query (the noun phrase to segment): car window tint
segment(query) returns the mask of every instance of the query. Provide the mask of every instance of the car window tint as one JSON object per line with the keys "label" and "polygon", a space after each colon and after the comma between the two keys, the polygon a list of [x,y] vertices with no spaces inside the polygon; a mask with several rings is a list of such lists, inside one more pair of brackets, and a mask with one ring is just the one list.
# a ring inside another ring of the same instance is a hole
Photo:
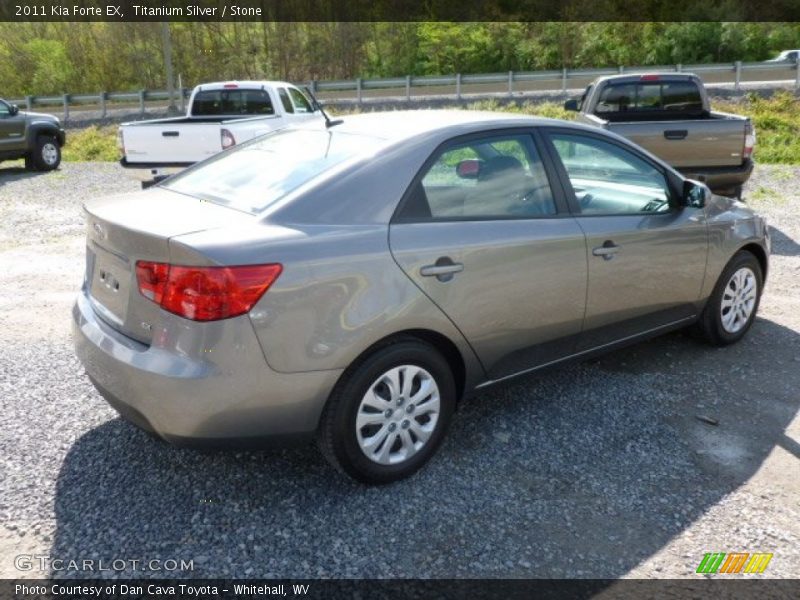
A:
{"label": "car window tint", "polygon": [[[409,210],[415,215],[428,215],[433,219],[466,218],[539,217],[556,214],[556,208],[544,168],[527,135],[486,138],[452,146],[440,153],[423,177],[419,188],[414,191],[415,204]],[[425,210],[421,210],[418,203],[428,202]]]}
{"label": "car window tint", "polygon": [[279,96],[283,107],[286,113],[294,113],[294,108],[285,88],[278,88]]}
{"label": "car window tint", "polygon": [[702,100],[698,86],[689,81],[681,82],[672,82],[663,84],[661,93],[662,97],[663,108],[670,111],[691,112],[702,111],[703,107]]}
{"label": "car window tint", "polygon": [[703,110],[702,100],[698,86],[693,81],[678,81],[666,82],[654,81],[638,83],[610,84],[602,90],[596,109],[596,113],[615,113],[660,111],[664,110],[695,113]]}
{"label": "car window tint", "polygon": [[289,93],[294,104],[295,110],[298,113],[309,113],[313,112],[310,103],[300,90],[293,88],[288,88]]}
{"label": "car window tint", "polygon": [[10,115],[10,107],[6,104],[4,102],[0,102],[0,117],[5,117],[9,115]]}
{"label": "car window tint", "polygon": [[606,215],[621,214],[661,213],[670,210],[668,185],[664,174],[646,161],[617,145],[586,136],[554,133],[550,137],[567,173],[582,214]]}
{"label": "car window tint", "polygon": [[243,115],[274,115],[274,109],[268,94],[265,90],[251,90],[225,89],[223,90],[208,90],[199,92],[195,95],[192,105],[192,116]]}

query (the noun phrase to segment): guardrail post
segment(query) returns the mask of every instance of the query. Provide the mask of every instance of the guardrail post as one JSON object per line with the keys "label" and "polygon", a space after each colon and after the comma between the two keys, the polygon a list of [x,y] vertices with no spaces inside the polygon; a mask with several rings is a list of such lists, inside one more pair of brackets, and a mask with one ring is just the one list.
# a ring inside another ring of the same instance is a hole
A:
{"label": "guardrail post", "polygon": [[624,66],[622,65],[621,64],[618,68],[618,70],[620,74],[624,73]]}
{"label": "guardrail post", "polygon": [[187,93],[187,89],[182,87],[179,88],[180,98],[180,105],[181,113],[185,114],[186,110],[185,101],[186,101]]}
{"label": "guardrail post", "polygon": [[736,61],[734,65],[735,73],[735,90],[738,91],[740,90],[741,75],[742,65],[741,61]]}
{"label": "guardrail post", "polygon": [[101,106],[101,118],[106,118],[107,114],[107,104],[108,92],[103,91],[99,94],[99,98]]}
{"label": "guardrail post", "polygon": [[34,97],[29,95],[25,97],[26,109],[31,112],[33,105]]}
{"label": "guardrail post", "polygon": [[565,66],[562,70],[562,93],[566,94],[567,88],[567,69]]}
{"label": "guardrail post", "polygon": [[409,101],[411,100],[411,76],[407,74],[406,79],[406,84],[405,82],[406,90],[406,100]]}
{"label": "guardrail post", "polygon": [[796,77],[795,80],[795,88],[796,90],[800,89],[800,56],[798,56],[795,60]]}
{"label": "guardrail post", "polygon": [[676,72],[682,72],[682,64],[678,63],[676,66]]}
{"label": "guardrail post", "polygon": [[357,77],[356,81],[357,97],[357,101],[360,105],[362,102],[362,79]]}
{"label": "guardrail post", "polygon": [[140,90],[138,94],[139,96],[139,108],[140,116],[144,116],[145,112],[145,99],[146,91],[144,90]]}
{"label": "guardrail post", "polygon": [[509,96],[513,96],[513,71],[510,70],[508,73],[508,92]]}
{"label": "guardrail post", "polygon": [[64,112],[64,122],[67,122],[69,118],[69,94],[63,94],[62,98],[63,102]]}
{"label": "guardrail post", "polygon": [[457,100],[461,100],[461,77],[462,77],[460,73],[456,73],[456,96]]}
{"label": "guardrail post", "polygon": [[310,88],[313,95],[316,96],[317,92],[317,81],[313,79],[310,82]]}

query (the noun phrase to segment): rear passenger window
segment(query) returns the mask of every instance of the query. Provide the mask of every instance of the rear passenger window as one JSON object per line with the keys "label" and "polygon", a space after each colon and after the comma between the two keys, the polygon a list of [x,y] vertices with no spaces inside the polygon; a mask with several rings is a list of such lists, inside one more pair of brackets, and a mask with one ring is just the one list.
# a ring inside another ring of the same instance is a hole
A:
{"label": "rear passenger window", "polygon": [[404,218],[418,219],[427,217],[432,219],[542,217],[556,214],[556,208],[546,173],[530,138],[526,136],[509,136],[486,138],[452,146],[440,153],[413,191],[402,216]]}
{"label": "rear passenger window", "polygon": [[286,113],[294,113],[294,108],[285,88],[278,88],[279,96],[283,107]]}
{"label": "rear passenger window", "polygon": [[703,109],[702,100],[698,86],[693,81],[646,81],[648,82],[616,84],[609,85],[602,90],[595,111],[600,114],[626,113],[629,117],[633,113],[648,113],[654,111],[668,111],[697,114],[702,113]]}

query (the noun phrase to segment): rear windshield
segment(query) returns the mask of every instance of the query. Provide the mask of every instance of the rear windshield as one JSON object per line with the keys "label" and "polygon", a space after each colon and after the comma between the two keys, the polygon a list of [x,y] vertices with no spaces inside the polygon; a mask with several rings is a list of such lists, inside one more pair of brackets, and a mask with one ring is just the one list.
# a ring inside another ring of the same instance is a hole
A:
{"label": "rear windshield", "polygon": [[268,93],[262,89],[250,90],[228,89],[210,90],[196,92],[191,108],[191,116],[253,115],[273,115],[275,111]]}
{"label": "rear windshield", "polygon": [[665,112],[686,113],[695,114],[703,111],[702,99],[697,85],[690,81],[683,81],[661,82],[611,84],[603,89],[596,107],[596,113],[642,113]]}
{"label": "rear windshield", "polygon": [[323,130],[305,130],[299,129],[273,132],[231,150],[226,151],[171,178],[162,185],[168,189],[251,213],[260,212],[295,189],[339,164],[349,159],[372,154],[383,144],[383,140],[375,137]]}

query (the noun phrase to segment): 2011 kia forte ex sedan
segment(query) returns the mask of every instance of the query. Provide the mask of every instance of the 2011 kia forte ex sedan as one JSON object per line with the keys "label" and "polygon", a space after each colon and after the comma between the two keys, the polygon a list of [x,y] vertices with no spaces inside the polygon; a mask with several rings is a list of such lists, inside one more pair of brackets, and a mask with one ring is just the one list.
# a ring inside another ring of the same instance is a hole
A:
{"label": "2011 kia forte ex sedan", "polygon": [[383,483],[409,476],[434,455],[460,397],[498,381],[693,324],[715,345],[739,341],[754,321],[767,270],[770,245],[765,221],[738,200],[713,196],[704,185],[685,180],[669,166],[619,136],[568,122],[466,111],[385,112],[344,118],[343,122],[295,127],[271,133],[199,164],[146,191],[86,203],[87,253],[85,281],[73,310],[76,351],[99,392],[127,419],[175,444],[247,442],[264,438],[315,437],[329,461],[362,482]]}

